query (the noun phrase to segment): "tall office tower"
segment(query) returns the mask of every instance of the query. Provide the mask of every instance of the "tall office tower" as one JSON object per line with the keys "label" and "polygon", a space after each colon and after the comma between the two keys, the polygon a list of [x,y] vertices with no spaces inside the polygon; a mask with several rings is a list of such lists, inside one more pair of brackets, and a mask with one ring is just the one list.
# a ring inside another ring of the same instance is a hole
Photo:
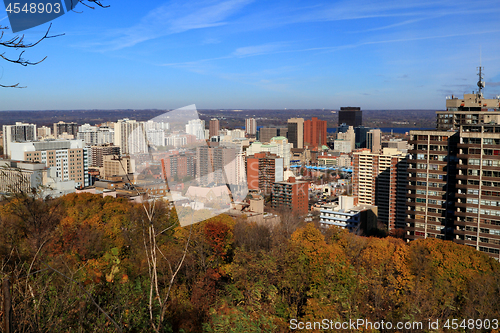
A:
{"label": "tall office tower", "polygon": [[46,138],[51,136],[51,128],[46,126],[42,126],[37,129],[37,137],[41,139]]}
{"label": "tall office tower", "polygon": [[210,120],[209,127],[209,136],[211,137],[220,135],[219,134],[219,128],[220,130],[219,124],[219,120],[215,118],[214,118]]}
{"label": "tall office tower", "polygon": [[195,135],[198,141],[199,140],[205,140],[205,121],[200,119],[195,119],[188,121],[188,124],[186,124],[186,133],[191,135]]}
{"label": "tall office tower", "polygon": [[378,207],[378,219],[387,226],[389,231],[399,228],[405,228],[405,216],[406,204],[405,200],[407,180],[407,163],[405,155],[395,149],[388,148],[384,148],[382,154],[373,154],[367,148],[353,154],[354,160],[353,164],[354,170],[352,179],[353,183],[353,194],[357,196],[360,204],[374,205]]}
{"label": "tall office tower", "polygon": [[258,138],[260,142],[264,143],[268,143],[273,137],[277,136],[277,128],[267,128],[261,127],[258,132],[259,134]]}
{"label": "tall office tower", "polygon": [[432,238],[451,239],[453,223],[456,175],[456,158],[458,138],[458,133],[443,131],[410,131],[408,170],[407,202],[406,239],[411,240],[421,238]]}
{"label": "tall office tower", "polygon": [[49,141],[35,142],[11,143],[12,155],[12,159],[43,163],[48,167],[56,167],[56,177],[63,181],[75,180],[76,186],[89,186],[88,166],[89,164],[88,153],[88,149],[83,147],[83,142],[79,140],[66,140],[62,141]]}
{"label": "tall office tower", "polygon": [[74,122],[70,123],[66,123],[62,121],[57,122],[59,123],[54,123],[53,125],[53,129],[54,137],[57,138],[64,133],[66,133],[69,135],[73,135],[74,138],[78,137],[77,136],[78,131],[78,127],[77,123]]}
{"label": "tall office tower", "polygon": [[253,118],[247,118],[249,119],[245,119],[245,133],[249,135],[255,135],[257,131],[257,127],[256,120]]}
{"label": "tall office tower", "polygon": [[283,163],[283,158],[268,152],[262,152],[247,157],[246,165],[248,189],[259,190],[266,194],[271,194],[273,183],[283,181],[284,172]]}
{"label": "tall office tower", "polygon": [[366,147],[371,150],[372,153],[380,153],[382,147],[381,146],[381,130],[379,129],[371,129],[366,135]]}
{"label": "tall office tower", "polygon": [[302,118],[290,118],[292,119],[288,119],[288,140],[293,146],[293,148],[304,148],[304,119]]}
{"label": "tall office tower", "polygon": [[27,124],[18,122],[14,125],[3,125],[3,144],[4,154],[7,158],[11,158],[11,143],[16,142],[26,142],[33,141],[37,140],[37,129],[35,124]]}
{"label": "tall office tower", "polygon": [[314,148],[321,147],[327,143],[327,121],[320,120],[316,117],[312,117],[312,119],[304,121],[304,146],[307,147]]}
{"label": "tall office tower", "polygon": [[120,148],[117,146],[110,144],[102,144],[104,145],[99,145],[91,146],[90,148],[91,154],[91,167],[103,167],[103,158],[104,156],[113,155],[120,156]]}
{"label": "tall office tower", "polygon": [[119,147],[122,155],[148,153],[148,148],[146,140],[147,139],[143,123],[132,120],[126,118],[117,121],[114,125],[114,129],[115,135],[114,141],[115,145]]}
{"label": "tall office tower", "polygon": [[76,138],[84,141],[86,145],[90,146],[94,145],[109,144],[114,142],[114,129],[107,126],[92,126],[89,124],[80,125],[78,131]]}
{"label": "tall office tower", "polygon": [[361,107],[341,107],[339,113],[339,125],[345,123],[346,125],[355,127],[362,126],[362,112],[360,108]]}
{"label": "tall office tower", "polygon": [[309,182],[296,180],[294,177],[290,177],[287,181],[281,181],[273,183],[272,194],[272,202],[271,204],[274,209],[290,210],[296,214],[303,216],[307,214],[309,210],[308,203],[308,194]]}

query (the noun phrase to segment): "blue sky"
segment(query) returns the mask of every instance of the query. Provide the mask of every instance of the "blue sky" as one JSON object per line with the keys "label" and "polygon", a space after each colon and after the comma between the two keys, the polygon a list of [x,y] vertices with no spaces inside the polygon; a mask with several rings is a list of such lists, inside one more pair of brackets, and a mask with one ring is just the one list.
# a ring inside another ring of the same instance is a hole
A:
{"label": "blue sky", "polygon": [[[255,0],[155,1],[103,0],[110,8],[90,10],[80,4],[75,8],[82,13],[71,12],[53,21],[52,33],[66,33],[62,37],[46,40],[35,48],[26,51],[25,58],[32,60],[47,59],[37,66],[23,67],[0,61],[0,84],[19,83],[27,89],[0,89],[0,110],[87,109],[171,109],[193,104],[200,108],[328,108],[337,109],[341,106],[360,106],[365,109],[444,109],[446,95],[458,95],[475,90],[477,79],[476,73],[481,51],[486,83],[485,96],[490,97],[500,94],[500,5],[497,0],[453,1],[400,0],[396,1],[345,1]],[[25,31],[27,41],[44,35],[47,24]],[[3,7],[0,11],[0,24],[9,25]],[[13,35],[7,30],[3,40]],[[16,56],[11,50],[6,55]]]}

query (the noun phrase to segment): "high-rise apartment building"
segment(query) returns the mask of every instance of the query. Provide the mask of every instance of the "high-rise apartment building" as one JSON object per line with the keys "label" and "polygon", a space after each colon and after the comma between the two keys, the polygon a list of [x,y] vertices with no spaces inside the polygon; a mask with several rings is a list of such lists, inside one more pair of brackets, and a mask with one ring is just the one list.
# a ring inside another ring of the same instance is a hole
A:
{"label": "high-rise apartment building", "polygon": [[259,190],[266,194],[270,194],[273,187],[273,183],[283,181],[284,170],[283,167],[283,158],[268,152],[261,153],[256,153],[253,155],[247,157],[246,164],[247,177],[248,189],[255,190]]}
{"label": "high-rise apartment building", "polygon": [[27,124],[18,122],[14,125],[3,125],[3,145],[4,153],[9,159],[11,156],[11,143],[16,142],[22,142],[37,141],[37,128],[35,124]]}
{"label": "high-rise apartment building", "polygon": [[456,163],[456,152],[458,140],[458,133],[443,131],[410,131],[408,170],[407,202],[406,237],[410,240],[420,238],[432,238],[451,239],[454,212]]}
{"label": "high-rise apartment building", "polygon": [[66,123],[62,121],[57,122],[59,123],[54,123],[53,125],[53,129],[54,137],[57,138],[64,133],[66,133],[73,136],[73,138],[76,138],[77,136],[78,131],[78,127],[77,123],[73,122],[69,123]]}
{"label": "high-rise apartment building", "polygon": [[287,136],[288,140],[293,146],[292,148],[304,148],[304,119],[302,118],[290,118],[292,119],[288,119],[288,129],[287,133],[288,137]]}
{"label": "high-rise apartment building", "polygon": [[255,119],[253,118],[247,118],[249,119],[245,119],[245,133],[248,135],[255,135],[257,132],[257,124]]}
{"label": "high-rise apartment building", "polygon": [[286,181],[274,182],[272,189],[272,208],[280,210],[289,210],[301,216],[307,215],[309,209],[308,203],[309,197],[308,198],[309,182],[296,180],[295,177],[291,177]]}
{"label": "high-rise apartment building", "polygon": [[107,126],[92,126],[89,124],[80,125],[78,131],[76,138],[85,142],[85,144],[89,146],[105,144],[109,144],[114,142],[114,129]]}
{"label": "high-rise apartment building", "polygon": [[52,132],[50,127],[44,126],[40,126],[42,127],[37,128],[37,132],[38,138],[43,139],[49,137],[50,137]]}
{"label": "high-rise apartment building", "polygon": [[353,194],[358,197],[359,204],[374,205],[378,207],[378,219],[387,226],[389,232],[396,228],[405,228],[406,195],[407,173],[407,167],[406,156],[396,149],[384,148],[383,152],[379,154],[372,153],[369,149],[363,149],[353,154],[354,159],[353,164],[354,170],[352,178],[353,186]]}
{"label": "high-rise apartment building", "polygon": [[339,125],[344,124],[355,127],[362,126],[362,112],[360,108],[361,107],[341,107],[339,113]]}
{"label": "high-rise apartment building", "polygon": [[461,126],[460,140],[457,146],[458,150],[456,195],[454,227],[454,241],[458,243],[468,245],[488,254],[500,261],[500,124],[486,124],[474,126],[477,131],[465,131],[465,126]]}
{"label": "high-rise apartment building", "polygon": [[321,147],[327,143],[327,121],[320,120],[316,117],[312,117],[312,119],[304,121],[304,147],[314,148]]}
{"label": "high-rise apartment building", "polygon": [[205,140],[205,121],[200,119],[195,119],[187,121],[189,122],[186,125],[186,133],[192,135],[196,136],[197,140]]}
{"label": "high-rise apartment building", "polygon": [[410,131],[410,148],[407,223],[405,236],[407,240],[430,238],[450,239],[457,243],[467,245],[485,253],[500,261],[500,176],[500,99],[484,99],[482,92],[483,85],[481,67],[479,71],[478,92],[474,94],[465,94],[463,100],[453,97],[446,102],[447,111],[437,111],[437,128],[448,131]]}
{"label": "high-rise apartment building", "polygon": [[114,142],[116,146],[120,147],[121,154],[125,155],[132,154],[139,154],[148,152],[147,140],[147,136],[145,130],[143,122],[138,122],[134,120],[122,119],[117,121],[114,125],[114,131],[115,133]]}
{"label": "high-rise apartment building", "polygon": [[200,146],[196,148],[196,176],[200,185],[205,186],[211,184],[217,184],[221,185],[230,184],[240,184],[241,177],[238,172],[241,172],[241,163],[238,163],[238,157],[241,157],[241,151],[239,147],[218,146],[214,147]]}
{"label": "high-rise apartment building", "polygon": [[220,127],[219,120],[215,118],[214,118],[210,120],[209,127],[209,136],[211,137],[220,135],[219,134]]}

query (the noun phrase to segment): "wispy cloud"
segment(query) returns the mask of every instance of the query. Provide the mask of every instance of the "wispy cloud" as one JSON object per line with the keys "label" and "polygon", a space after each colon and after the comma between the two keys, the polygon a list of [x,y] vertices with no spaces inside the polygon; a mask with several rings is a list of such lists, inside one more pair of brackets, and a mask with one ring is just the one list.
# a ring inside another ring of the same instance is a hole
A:
{"label": "wispy cloud", "polygon": [[196,29],[201,29],[221,26],[227,24],[226,20],[254,0],[232,0],[218,1],[202,0],[204,1],[182,2],[175,2],[160,6],[152,10],[136,24],[131,27],[118,31],[110,32],[110,38],[103,41],[85,45],[94,47],[99,46],[107,50],[118,50],[124,48],[133,46],[142,42],[169,35],[176,34]]}
{"label": "wispy cloud", "polygon": [[262,55],[271,53],[275,53],[275,52],[280,50],[289,43],[279,42],[277,43],[269,43],[260,45],[252,46],[241,47],[235,50],[232,55],[239,57],[253,56],[258,55]]}

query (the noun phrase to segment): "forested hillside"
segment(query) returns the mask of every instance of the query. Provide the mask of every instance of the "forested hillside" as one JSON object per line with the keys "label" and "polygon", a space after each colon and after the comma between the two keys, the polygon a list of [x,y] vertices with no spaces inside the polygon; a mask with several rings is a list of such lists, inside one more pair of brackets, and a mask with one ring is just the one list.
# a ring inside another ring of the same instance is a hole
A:
{"label": "forested hillside", "polygon": [[9,278],[12,285],[12,325],[16,332],[214,332],[290,332],[290,319],[306,321],[363,319],[393,321],[427,321],[438,319],[442,322],[450,318],[500,319],[500,264],[472,248],[438,240],[416,241],[408,244],[396,238],[365,238],[333,228],[321,233],[313,224],[303,224],[290,235],[279,229],[272,230],[225,216],[219,216],[190,227],[179,227],[175,217],[165,205],[157,204],[153,207],[131,204],[125,200],[80,193],[53,200],[32,199],[28,196],[19,196],[0,203],[0,278]]}

